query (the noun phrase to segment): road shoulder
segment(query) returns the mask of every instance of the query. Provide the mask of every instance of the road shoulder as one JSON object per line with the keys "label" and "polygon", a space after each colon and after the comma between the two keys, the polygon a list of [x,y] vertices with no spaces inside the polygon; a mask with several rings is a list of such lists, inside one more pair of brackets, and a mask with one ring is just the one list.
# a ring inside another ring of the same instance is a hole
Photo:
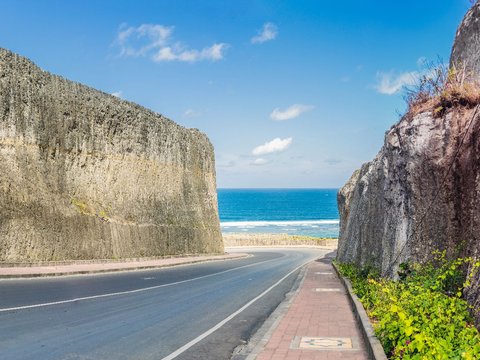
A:
{"label": "road shoulder", "polygon": [[143,270],[185,265],[203,262],[230,260],[244,258],[248,256],[247,253],[227,253],[219,255],[198,255],[179,257],[148,259],[112,260],[84,261],[40,263],[36,264],[9,264],[5,266],[0,265],[0,279],[17,278],[27,278],[57,276],[78,275],[125,271]]}

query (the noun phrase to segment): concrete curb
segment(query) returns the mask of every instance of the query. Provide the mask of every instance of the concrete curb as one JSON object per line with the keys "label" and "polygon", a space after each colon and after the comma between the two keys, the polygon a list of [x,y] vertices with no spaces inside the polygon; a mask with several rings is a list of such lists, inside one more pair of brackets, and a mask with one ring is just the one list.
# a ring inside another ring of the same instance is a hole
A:
{"label": "concrete curb", "polygon": [[353,291],[350,281],[342,276],[336,265],[332,261],[332,265],[336,273],[347,291],[348,296],[353,312],[358,323],[363,337],[368,354],[370,359],[375,360],[387,360],[387,357],[381,344],[374,332],[374,330],[369,318],[363,306],[358,298]]}
{"label": "concrete curb", "polygon": [[[20,274],[0,274],[0,279],[9,279],[32,278],[48,277],[69,276],[93,274],[109,273],[118,272],[133,271],[154,269],[158,269],[177,266],[194,264],[204,262],[235,260],[251,256],[247,254],[238,254],[238,256],[221,257],[217,258],[199,259],[176,263],[152,265],[129,267],[122,267],[107,269],[82,270],[72,271],[43,272]],[[100,265],[106,262],[99,262]]]}
{"label": "concrete curb", "polygon": [[25,262],[0,262],[0,268],[19,267],[27,267],[50,266],[76,265],[97,264],[107,264],[139,262],[144,261],[164,260],[169,259],[184,258],[202,256],[219,256],[228,255],[225,251],[224,253],[205,253],[199,254],[191,253],[193,254],[171,255],[164,256],[144,257],[133,258],[115,259],[96,259],[74,260],[47,261]]}

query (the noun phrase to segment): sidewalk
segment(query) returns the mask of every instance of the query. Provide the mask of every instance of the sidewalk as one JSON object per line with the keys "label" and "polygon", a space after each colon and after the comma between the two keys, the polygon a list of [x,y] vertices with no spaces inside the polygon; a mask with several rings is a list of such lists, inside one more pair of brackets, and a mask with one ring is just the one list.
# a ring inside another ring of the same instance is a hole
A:
{"label": "sidewalk", "polygon": [[308,265],[304,281],[285,315],[277,324],[264,348],[255,359],[259,360],[338,359],[367,360],[368,356],[360,332],[349,303],[345,290],[328,259],[320,259]]}
{"label": "sidewalk", "polygon": [[130,270],[151,269],[202,262],[224,260],[246,257],[248,254],[238,253],[227,253],[222,255],[191,256],[153,259],[135,259],[122,261],[116,260],[99,260],[99,262],[87,261],[72,261],[71,263],[57,264],[53,263],[37,264],[30,266],[23,266],[20,264],[13,266],[0,266],[0,278],[38,277],[47,276],[86,274]]}

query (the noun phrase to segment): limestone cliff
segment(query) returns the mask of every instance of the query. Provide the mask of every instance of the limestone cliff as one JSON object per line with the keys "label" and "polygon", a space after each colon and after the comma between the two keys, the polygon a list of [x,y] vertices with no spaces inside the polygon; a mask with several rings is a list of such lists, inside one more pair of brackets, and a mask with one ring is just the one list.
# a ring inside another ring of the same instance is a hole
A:
{"label": "limestone cliff", "polygon": [[[445,249],[450,257],[470,255],[480,257],[480,111],[478,106],[459,102],[452,103],[439,114],[435,108],[407,114],[386,133],[384,145],[374,160],[362,166],[338,193],[338,201],[340,213],[340,230],[338,260],[343,261],[374,265],[381,269],[384,275],[394,275],[399,264],[407,259],[421,261],[431,256],[433,250]],[[467,14],[458,31],[452,54],[452,64],[464,68],[470,77],[464,81],[474,81],[480,77],[480,41],[479,37],[480,4],[476,3]],[[477,276],[472,287],[467,292],[466,297],[473,306],[480,307],[480,280]],[[478,324],[480,324],[480,314],[476,314]]]}
{"label": "limestone cliff", "polygon": [[162,116],[137,105],[43,71],[27,59],[0,48],[0,261],[15,261],[140,257],[190,253],[216,253],[224,251],[218,218],[213,147],[206,136],[197,130],[186,129]]}

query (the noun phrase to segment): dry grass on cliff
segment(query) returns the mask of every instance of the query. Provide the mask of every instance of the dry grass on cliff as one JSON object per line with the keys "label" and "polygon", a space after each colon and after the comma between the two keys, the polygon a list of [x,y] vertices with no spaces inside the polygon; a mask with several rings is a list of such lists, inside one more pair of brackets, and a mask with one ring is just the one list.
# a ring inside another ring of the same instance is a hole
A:
{"label": "dry grass on cliff", "polygon": [[459,107],[472,108],[480,103],[480,84],[471,80],[473,77],[466,73],[465,69],[449,68],[444,64],[439,64],[429,69],[426,74],[422,75],[415,86],[407,90],[405,97],[408,106],[407,115],[411,117],[423,112],[431,111],[435,117],[441,117],[450,109]]}

